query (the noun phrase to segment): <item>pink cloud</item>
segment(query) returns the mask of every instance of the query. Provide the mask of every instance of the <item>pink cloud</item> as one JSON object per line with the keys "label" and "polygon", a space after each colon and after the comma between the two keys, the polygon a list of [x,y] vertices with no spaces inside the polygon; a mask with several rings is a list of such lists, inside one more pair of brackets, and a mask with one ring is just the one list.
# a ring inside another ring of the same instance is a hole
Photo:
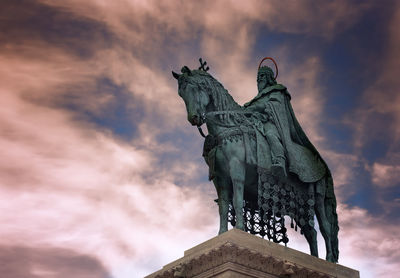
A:
{"label": "pink cloud", "polygon": [[[365,90],[360,107],[353,116],[358,120],[347,120],[352,124],[356,131],[355,138],[355,146],[359,148],[363,146],[371,140],[379,138],[390,130],[391,136],[394,143],[398,142],[400,138],[400,97],[398,93],[400,86],[399,78],[400,70],[400,62],[398,58],[400,46],[400,36],[398,30],[393,27],[400,23],[400,10],[397,6],[394,10],[393,16],[388,27],[389,36],[385,53],[382,64],[385,65],[379,72],[375,73],[376,81],[370,87]],[[393,119],[393,123],[387,122],[383,125],[381,121],[376,121],[376,117],[382,115],[389,116]],[[391,149],[388,154],[392,155]]]}
{"label": "pink cloud", "polygon": [[372,177],[372,181],[377,185],[385,187],[396,186],[396,183],[400,181],[400,165],[387,165],[375,162],[372,166],[372,172],[371,170]]}
{"label": "pink cloud", "polygon": [[342,216],[339,219],[339,224],[341,228],[340,235],[340,240],[341,252],[352,265],[361,270],[361,277],[389,277],[394,273],[400,270],[398,263],[400,255],[400,242],[397,236],[400,231],[397,223],[390,223],[368,214],[365,210],[358,208],[351,208],[341,205],[337,213]]}
{"label": "pink cloud", "polygon": [[[36,251],[68,247],[101,261],[108,270],[118,277],[142,276],[181,256],[184,250],[215,235],[217,230],[217,208],[213,201],[216,197],[212,184],[191,183],[196,179],[207,175],[206,166],[189,158],[201,154],[201,142],[196,133],[186,122],[183,102],[178,98],[176,81],[160,67],[160,55],[176,52],[180,42],[197,38],[196,31],[205,31],[200,40],[200,51],[206,54],[213,71],[241,104],[256,94],[256,65],[249,66],[248,56],[255,42],[252,25],[261,22],[272,30],[303,34],[312,34],[331,38],[337,33],[355,23],[367,6],[361,7],[342,1],[331,2],[317,7],[308,2],[291,5],[278,1],[268,5],[264,2],[208,4],[189,2],[180,3],[179,10],[176,2],[83,1],[44,2],[72,13],[105,23],[123,43],[95,51],[89,59],[83,60],[45,42],[31,41],[0,55],[0,96],[2,103],[0,114],[0,147],[1,151],[0,174],[0,244],[21,246]],[[325,138],[321,132],[322,114],[325,101],[318,79],[323,69],[318,56],[308,56],[301,65],[280,58],[281,79],[292,94],[295,112],[306,131],[333,169],[340,200],[346,192],[345,184],[352,181],[354,169],[359,160],[354,156],[330,151],[325,147]],[[362,274],[386,277],[390,271],[399,270],[394,260],[398,257],[398,240],[392,236],[398,234],[398,228],[382,220],[377,221],[364,210],[340,205],[340,219],[341,264],[362,269]],[[69,84],[80,85],[75,104],[93,113],[101,114],[109,103],[116,100],[111,94],[91,94],[96,78],[106,77],[143,101],[143,109],[153,113],[138,123],[138,138],[129,143],[116,138],[108,131],[76,119],[74,112],[56,107],[61,95]],[[158,142],[157,136],[175,127],[184,135],[192,134],[198,144],[198,149],[189,154],[182,154],[181,161],[170,161],[167,168],[156,169],[160,153],[183,151],[171,144]],[[177,56],[177,65],[195,62],[191,50],[186,49]],[[28,273],[45,275],[49,269],[41,265],[29,268]],[[165,31],[173,34],[176,45],[164,47]],[[308,252],[303,238],[292,246]],[[283,57],[290,49],[276,49],[277,56]],[[189,186],[176,186],[176,176]],[[392,111],[396,111],[396,104],[384,103]],[[396,80],[390,75],[387,80]],[[377,173],[383,169],[377,166]],[[387,272],[379,272],[386,267]]]}
{"label": "pink cloud", "polygon": [[[136,55],[132,56],[128,50],[114,48],[101,54],[103,64],[109,65],[109,72],[116,83],[125,85],[136,94],[142,96],[151,101],[156,95],[161,107],[168,109],[168,113],[178,112],[172,122],[185,114],[181,103],[175,100],[176,87],[171,87],[170,81],[162,77],[162,73],[144,64],[143,57],[147,57],[149,63],[154,57],[141,55],[145,52],[160,53],[159,43],[164,39],[165,33],[172,30],[176,44],[184,40],[195,39],[194,33],[201,30],[201,50],[212,63],[213,72],[218,72],[222,82],[240,104],[247,101],[256,94],[255,74],[256,66],[248,68],[248,58],[255,41],[255,35],[252,26],[261,22],[270,28],[279,31],[297,33],[316,34],[324,36],[332,36],[355,23],[364,11],[369,8],[370,4],[355,5],[342,1],[321,4],[317,6],[308,1],[288,4],[282,1],[268,2],[269,3],[255,1],[244,4],[233,2],[225,3],[221,2],[203,3],[188,2],[180,3],[170,1],[166,3],[127,1],[116,1],[109,3],[94,1],[81,2],[73,0],[61,3],[42,1],[49,5],[54,5],[77,14],[106,24],[118,36],[135,49]],[[309,70],[304,72],[299,69],[300,65],[294,66],[288,62],[286,77],[292,76],[292,81],[288,78],[283,79],[296,96],[297,105],[308,108],[299,108],[299,117],[304,119],[305,125],[314,141],[323,140],[316,131],[317,125],[315,116],[321,108],[322,97],[321,90],[315,82],[320,69],[318,57],[310,57],[306,63]],[[189,49],[178,55],[182,66],[192,60]],[[165,46],[164,51],[175,51]],[[307,80],[307,84],[295,83]],[[159,28],[152,28],[153,25],[162,26]],[[204,16],[192,16],[199,13]],[[283,57],[279,62],[282,66]],[[313,75],[303,76],[307,73]],[[146,142],[151,142],[149,137]],[[297,98],[300,94],[302,99]]]}
{"label": "pink cloud", "polygon": [[368,0],[361,5],[340,0],[315,4],[313,1],[300,1],[294,2],[290,1],[271,1],[267,2],[259,1],[255,1],[250,4],[247,2],[236,3],[235,9],[255,20],[265,23],[269,28],[275,31],[299,34],[312,34],[322,36],[331,39],[337,34],[350,27],[359,19],[363,12],[371,8],[371,4]]}
{"label": "pink cloud", "polygon": [[[104,67],[96,67],[97,60],[81,61],[56,49],[47,48],[48,55],[43,55],[43,59],[21,59],[16,56],[0,55],[2,61],[0,83],[2,105],[0,125],[0,146],[2,158],[0,165],[0,218],[3,224],[0,230],[0,243],[8,248],[20,247],[39,252],[44,249],[67,248],[92,255],[95,260],[101,260],[107,269],[117,277],[143,276],[180,255],[183,251],[216,233],[216,206],[213,201],[215,193],[211,185],[207,189],[179,187],[173,183],[173,176],[180,173],[183,181],[190,180],[198,171],[194,163],[188,163],[185,173],[171,161],[171,171],[160,171],[154,166],[157,159],[152,149],[139,148],[115,138],[108,132],[85,122],[76,121],[73,111],[57,108],[52,101],[61,93],[64,86],[76,82],[90,84],[91,79],[104,74]],[[34,263],[25,271],[31,275],[51,275],[52,269]],[[103,103],[111,100],[98,100],[90,96],[83,96],[92,111],[101,113]],[[147,82],[148,75],[139,80]],[[157,152],[163,151],[159,143]],[[38,54],[42,53],[39,47]]]}
{"label": "pink cloud", "polygon": [[[387,28],[389,34],[385,51],[385,55],[382,59],[383,66],[379,72],[375,73],[376,80],[370,87],[366,89],[361,99],[359,108],[345,120],[354,128],[354,145],[357,152],[359,153],[368,146],[374,147],[374,142],[385,142],[387,149],[382,153],[380,157],[374,161],[364,161],[365,169],[370,172],[374,185],[378,188],[383,188],[387,189],[392,188],[398,184],[400,180],[399,170],[400,156],[399,150],[400,128],[400,98],[398,92],[400,88],[399,76],[400,72],[399,52],[400,46],[400,36],[398,31],[393,27],[400,24],[400,12],[398,4],[394,9],[393,15]],[[399,207],[399,202],[394,198],[390,201],[382,199],[381,192],[377,192],[376,199],[386,213],[396,211]]]}
{"label": "pink cloud", "polygon": [[[397,273],[400,269],[398,262],[400,255],[400,241],[397,236],[400,231],[397,223],[389,223],[371,215],[365,210],[360,208],[339,204],[338,208],[339,224],[339,264],[353,268],[360,271],[360,276],[364,278],[387,277],[391,277],[393,273]],[[290,240],[287,246],[309,254],[309,247],[304,237],[298,233],[289,228],[288,233]],[[318,235],[318,239],[319,258],[325,258],[325,246],[324,241],[317,226]]]}
{"label": "pink cloud", "polygon": [[[144,43],[150,35],[143,32],[147,27],[149,17],[161,24],[167,31],[172,30],[177,32],[175,39],[194,37],[193,28],[203,27],[209,32],[216,34],[236,34],[237,29],[231,27],[243,26],[246,22],[261,22],[276,31],[305,34],[314,34],[331,37],[347,28],[355,23],[366,9],[371,8],[371,4],[367,2],[361,5],[341,0],[316,4],[311,1],[303,1],[294,3],[290,1],[272,1],[268,2],[258,1],[250,1],[245,3],[224,1],[187,2],[171,1],[161,3],[156,1],[115,1],[108,3],[97,1],[89,1],[82,3],[76,0],[63,1],[63,3],[56,3],[51,1],[44,0],[40,2],[50,5],[60,7],[64,9],[89,18],[105,22],[113,28],[115,32],[125,36],[125,39],[129,40],[129,33],[138,43]],[[160,34],[155,28],[151,34],[155,40],[160,39]],[[134,29],[128,23],[134,22]]]}
{"label": "pink cloud", "polygon": [[0,258],[2,262],[0,269],[3,277],[23,278],[50,277],[67,277],[73,275],[74,277],[85,278],[104,278],[110,276],[100,261],[90,255],[83,254],[70,249],[56,248],[36,248],[20,247],[0,246]]}

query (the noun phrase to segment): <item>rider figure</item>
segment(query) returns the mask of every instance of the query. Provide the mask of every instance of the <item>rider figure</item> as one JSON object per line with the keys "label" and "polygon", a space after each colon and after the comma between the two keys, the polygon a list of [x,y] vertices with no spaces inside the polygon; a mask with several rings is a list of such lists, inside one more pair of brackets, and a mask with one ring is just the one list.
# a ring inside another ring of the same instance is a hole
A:
{"label": "rider figure", "polygon": [[281,90],[283,86],[277,83],[274,78],[274,74],[271,68],[264,66],[259,68],[257,78],[258,95],[251,101],[245,104],[246,111],[257,112],[266,115],[268,119],[263,125],[263,134],[267,140],[271,150],[272,163],[271,170],[274,176],[282,181],[286,180],[287,177],[285,149],[282,143],[281,135],[276,126],[274,119],[274,111],[278,112],[284,110],[285,100],[284,91]]}
{"label": "rider figure", "polygon": [[302,129],[296,118],[290,103],[291,97],[285,86],[278,84],[271,68],[264,66],[259,68],[257,77],[258,95],[249,102],[244,105],[246,111],[255,112],[255,116],[260,115],[269,120],[262,120],[257,124],[257,128],[267,140],[271,151],[271,156],[272,160],[271,171],[273,175],[283,182],[285,181],[289,172],[296,174],[301,181],[306,182],[316,182],[324,176],[328,169],[325,163]]}
{"label": "rider figure", "polygon": [[[290,102],[291,97],[285,86],[278,84],[271,68],[259,66],[257,78],[258,94],[254,99],[244,105],[245,111],[249,111],[254,121],[257,143],[257,166],[260,173],[270,167],[271,173],[279,182],[284,183],[288,182],[287,177],[290,172],[290,181],[293,188],[291,192],[295,193],[296,197],[306,202],[309,207],[307,215],[312,215],[314,207],[327,248],[327,260],[336,262],[338,257],[338,247],[337,234],[338,230],[336,208],[336,201],[333,188],[333,180],[328,167],[301,127],[296,118]],[[302,182],[308,185],[307,194],[293,183],[295,176]],[[305,231],[308,226],[301,223],[304,216],[297,215],[297,220]],[[270,151],[271,161],[266,162],[268,153]],[[260,64],[266,59],[271,59],[277,68],[275,61],[269,57],[265,57]],[[266,139],[269,148],[262,148]],[[313,237],[308,237],[309,242],[314,242]],[[311,252],[317,254],[317,249]]]}

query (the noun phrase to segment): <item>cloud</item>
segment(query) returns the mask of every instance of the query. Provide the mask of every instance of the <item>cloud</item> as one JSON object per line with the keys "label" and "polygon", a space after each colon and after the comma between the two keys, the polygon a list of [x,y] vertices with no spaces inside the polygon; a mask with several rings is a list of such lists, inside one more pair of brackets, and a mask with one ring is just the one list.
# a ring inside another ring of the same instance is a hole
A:
{"label": "cloud", "polygon": [[[400,270],[398,262],[400,254],[399,250],[400,242],[396,235],[399,233],[399,227],[393,222],[388,222],[372,215],[365,210],[360,208],[339,204],[338,208],[339,224],[339,264],[355,269],[360,271],[360,277],[366,278],[381,277],[388,277]],[[288,229],[288,235],[290,239],[288,247],[296,249],[309,254],[309,247],[304,237],[292,229]],[[325,258],[325,243],[317,225],[318,239],[319,258]]]}
{"label": "cloud", "polygon": [[[327,41],[357,22],[370,4],[359,6],[341,0],[317,5],[307,1],[301,3],[273,2],[219,2],[65,1],[41,1],[53,20],[59,29],[53,34],[30,31],[20,33],[13,24],[13,39],[8,40],[0,52],[0,95],[2,106],[0,113],[0,147],[2,159],[0,163],[0,240],[7,256],[14,258],[13,248],[47,258],[52,254],[61,261],[70,262],[69,256],[78,256],[100,271],[98,275],[109,273],[116,277],[144,276],[182,255],[183,251],[216,234],[218,216],[213,185],[205,181],[208,172],[201,156],[201,140],[196,131],[186,121],[184,103],[177,97],[177,83],[169,73],[185,64],[192,68],[197,67],[197,56],[205,55],[215,75],[241,104],[256,95],[256,68],[258,58],[251,58],[261,29],[320,37]],[[318,81],[325,68],[318,53],[311,53],[298,60],[279,58],[280,79],[287,86],[293,97],[292,103],[301,124],[333,169],[339,202],[349,192],[346,186],[352,182],[359,159],[356,155],[336,153],[329,149],[329,141],[321,127],[326,96]],[[379,241],[387,226],[390,235],[399,233],[386,219],[378,220],[379,226],[366,210],[340,205],[342,260],[344,264],[384,276],[373,259],[389,269],[396,269],[398,241],[392,237]],[[109,106],[122,101],[116,93],[99,85],[99,80],[107,80],[125,96],[123,104],[140,111],[143,116],[133,119],[137,133],[133,139],[121,139],[110,126],[84,116],[108,117]],[[371,94],[371,98],[383,109],[378,112],[396,115],[396,97],[380,99]],[[376,162],[371,169],[382,176],[386,166],[397,170],[394,157],[391,163]],[[29,273],[39,276],[53,273],[54,269],[43,263]],[[380,88],[387,81],[396,82],[395,74],[385,70],[376,88]],[[363,125],[360,135],[365,136],[368,119],[363,113],[379,108],[373,107],[359,112]],[[271,49],[280,57],[285,57],[295,49],[290,46]],[[376,250],[379,258],[369,256],[362,252],[361,233],[371,254]],[[61,16],[66,23],[77,22],[82,25],[67,24],[66,30],[56,23]],[[390,53],[395,53],[398,37],[392,29],[393,48]],[[88,25],[90,32],[82,32],[76,41],[73,34]],[[389,56],[388,67],[395,73],[397,64]],[[28,18],[35,22],[35,12],[28,12]]]}
{"label": "cloud", "polygon": [[[159,106],[172,116],[167,124],[176,123],[177,119],[183,116],[182,104],[176,100],[175,88],[171,86],[170,76],[153,66],[158,64],[157,55],[170,55],[180,62],[177,67],[192,61],[193,49],[197,49],[211,61],[213,71],[219,73],[221,80],[239,103],[247,101],[256,93],[255,78],[255,66],[250,66],[249,59],[257,32],[253,32],[255,24],[261,23],[273,30],[282,32],[313,34],[324,36],[342,31],[355,23],[369,5],[354,5],[344,1],[337,1],[316,6],[308,1],[288,5],[279,1],[266,3],[256,1],[245,4],[216,2],[210,3],[173,2],[163,3],[155,2],[115,1],[111,3],[103,3],[96,1],[81,2],[73,0],[61,3],[41,1],[45,4],[66,12],[104,24],[119,40],[117,45],[99,54],[103,65],[107,65],[107,72],[117,84],[127,86],[135,95],[139,95],[156,105],[155,97]],[[298,69],[295,79],[312,80],[309,86],[291,86],[295,94],[305,92],[316,92],[311,96],[302,98],[298,103],[303,102],[307,112],[299,115],[308,115],[304,125],[313,125],[313,131],[316,127],[316,123],[311,123],[318,111],[309,112],[309,108],[318,109],[314,102],[321,99],[320,89],[316,88],[315,77],[320,69],[318,57],[309,57],[305,63],[310,69],[308,73],[313,72],[313,76],[303,76],[310,79],[303,79],[298,76],[305,74],[298,67],[289,62],[287,69]],[[189,48],[183,45],[179,54],[175,51],[180,42],[191,41],[199,46]],[[316,141],[322,140],[318,133],[310,130],[310,135]],[[164,37],[172,35],[173,40],[166,41]],[[146,143],[154,139],[147,138]],[[203,16],[192,16],[197,13]],[[313,12],[317,7],[319,12]]]}
{"label": "cloud", "polygon": [[371,215],[365,210],[358,208],[350,208],[345,205],[340,205],[338,211],[339,217],[340,233],[340,240],[341,253],[346,255],[346,259],[352,266],[361,271],[361,277],[387,277],[400,270],[398,263],[400,256],[399,250],[400,242],[396,236],[399,232],[399,227],[395,224]]}
{"label": "cloud", "polygon": [[[17,245],[40,255],[43,248],[70,248],[86,254],[93,254],[94,259],[103,262],[105,271],[119,277],[143,276],[181,255],[184,250],[214,235],[217,230],[216,222],[217,208],[213,201],[215,193],[211,185],[206,189],[196,186],[177,186],[174,182],[178,179],[182,184],[191,185],[190,181],[196,178],[197,168],[190,160],[184,172],[176,164],[184,162],[184,158],[169,162],[170,169],[159,169],[157,154],[171,150],[171,146],[156,141],[156,136],[151,137],[153,144],[146,146],[121,140],[106,129],[84,120],[80,116],[81,110],[100,115],[115,97],[111,92],[97,92],[95,79],[107,75],[115,82],[139,92],[147,105],[161,101],[141,94],[144,89],[160,88],[159,77],[136,61],[132,75],[141,70],[150,75],[142,75],[129,87],[127,69],[122,61],[126,56],[119,58],[115,52],[108,53],[113,60],[101,59],[101,55],[89,60],[83,60],[57,47],[52,47],[42,42],[32,41],[30,45],[23,45],[19,48],[31,54],[26,56],[0,54],[1,66],[0,88],[2,104],[0,127],[1,134],[0,145],[2,160],[0,164],[0,218],[3,224],[0,230],[0,243],[10,248]],[[69,109],[60,102],[60,97],[77,85],[81,95],[75,95],[74,105],[83,109]],[[38,276],[53,275],[54,270],[42,265],[36,266],[34,259],[27,258],[35,267],[25,271]],[[154,122],[148,121],[144,133],[150,128],[162,130],[157,122],[164,122],[162,118]],[[156,82],[150,86],[139,82]],[[60,261],[68,262],[67,257],[60,257]],[[121,66],[109,67],[117,62]],[[158,149],[151,149],[152,145],[157,145]],[[59,278],[68,274],[61,272]],[[98,271],[92,274],[101,277]],[[170,109],[171,119],[174,112]]]}
{"label": "cloud", "polygon": [[[18,98],[9,97],[4,105],[13,109],[2,110],[2,136],[0,144],[2,150],[1,177],[1,209],[0,218],[3,224],[0,231],[2,244],[14,243],[34,249],[44,245],[59,248],[67,246],[89,254],[96,254],[110,271],[118,273],[120,267],[131,265],[130,270],[142,276],[158,266],[157,261],[161,264],[178,257],[183,250],[215,233],[216,226],[214,222],[216,211],[216,207],[211,198],[204,191],[194,187],[190,189],[179,187],[167,180],[173,180],[169,175],[159,176],[157,168],[152,167],[155,159],[149,151],[136,149],[128,144],[72,120],[65,111],[39,106]],[[145,175],[155,175],[156,179],[151,184]],[[173,245],[175,252],[170,252]],[[180,227],[178,233],[175,227]]]}
{"label": "cloud", "polygon": [[377,185],[385,187],[396,186],[400,180],[400,165],[388,165],[377,163],[373,163],[372,168],[372,181]]}
{"label": "cloud", "polygon": [[[105,3],[97,1],[88,1],[84,3],[74,0],[66,1],[59,3],[43,0],[42,3],[62,8],[88,18],[100,20],[108,23],[114,30],[118,30],[122,34],[129,33],[137,38],[140,43],[144,42],[146,34],[140,31],[156,26],[161,27],[166,31],[173,31],[177,33],[174,39],[194,37],[197,28],[202,27],[213,33],[226,33],[235,34],[237,30],[232,30],[231,27],[240,25],[246,21],[261,22],[274,31],[305,34],[314,34],[322,36],[333,35],[344,30],[356,22],[365,11],[371,7],[371,3],[356,4],[340,0],[316,5],[311,1],[304,1],[293,3],[289,1],[252,1],[244,3],[234,2],[208,1],[199,3],[189,2],[183,3],[176,1],[170,1],[166,4],[155,1],[148,1],[144,3],[140,1],[115,1],[111,3]],[[159,33],[153,28],[156,34],[155,40],[159,39]],[[149,18],[154,19],[152,23]]]}
{"label": "cloud", "polygon": [[400,72],[400,63],[397,58],[399,54],[400,38],[399,32],[392,27],[399,24],[400,20],[400,10],[398,7],[393,9],[394,10],[392,19],[387,27],[389,35],[387,39],[387,45],[385,50],[382,65],[384,65],[377,74],[374,72],[375,81],[364,92],[361,103],[357,111],[351,116],[356,118],[348,123],[352,122],[355,129],[355,147],[361,148],[371,141],[383,138],[390,140],[391,149],[399,148],[397,144],[400,137],[400,99],[398,92],[400,85],[398,77]]}
{"label": "cloud", "polygon": [[98,259],[89,255],[79,253],[75,250],[45,247],[37,248],[32,248],[21,246],[14,246],[0,245],[0,258],[2,262],[0,269],[3,278],[26,278],[49,277],[69,277],[71,276],[79,278],[111,278],[111,276],[102,264]]}
{"label": "cloud", "polygon": [[320,153],[324,155],[323,157],[330,169],[333,177],[334,183],[335,194],[337,199],[339,203],[342,203],[348,198],[357,192],[357,169],[362,164],[356,155],[352,154],[340,153],[330,150],[322,149]]}
{"label": "cloud", "polygon": [[363,163],[365,170],[369,172],[371,176],[371,181],[374,187],[374,199],[388,216],[397,217],[399,208],[397,188],[400,178],[398,174],[400,162],[400,128],[400,100],[398,92],[400,88],[400,83],[398,77],[400,73],[400,63],[397,57],[399,56],[400,38],[399,32],[393,26],[400,24],[400,11],[399,6],[397,3],[393,8],[393,12],[386,28],[388,35],[384,44],[384,54],[381,60],[382,65],[377,72],[370,73],[370,76],[374,77],[373,82],[365,89],[356,109],[346,117],[345,122],[349,124],[354,130],[354,135],[353,140],[355,153]]}
{"label": "cloud", "polygon": [[241,8],[251,10],[256,15],[259,20],[267,22],[271,29],[283,32],[306,34],[308,33],[326,36],[332,36],[355,23],[363,12],[371,6],[367,2],[362,5],[355,5],[346,1],[334,1],[316,5],[311,1],[301,1],[294,3],[287,1],[271,1],[268,6],[258,5],[247,5],[241,4]]}

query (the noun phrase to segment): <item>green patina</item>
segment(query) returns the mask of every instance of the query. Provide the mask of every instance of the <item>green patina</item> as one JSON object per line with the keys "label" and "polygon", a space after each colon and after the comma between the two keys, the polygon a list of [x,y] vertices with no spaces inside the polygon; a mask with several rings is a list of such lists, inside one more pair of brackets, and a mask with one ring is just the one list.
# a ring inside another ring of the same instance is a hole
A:
{"label": "green patina", "polygon": [[225,88],[207,72],[206,63],[200,60],[201,66],[198,70],[191,70],[185,66],[181,70],[182,74],[172,73],[178,81],[179,94],[185,102],[189,123],[199,127],[205,123],[208,131],[204,144],[203,155],[209,167],[209,177],[213,182],[217,191],[220,220],[220,234],[228,230],[228,220],[237,228],[265,236],[276,242],[288,242],[284,220],[285,214],[291,218],[291,228],[299,229],[305,236],[310,246],[311,255],[318,256],[316,233],[314,226],[314,215],[316,215],[326,246],[327,253],[326,260],[333,262],[338,262],[338,224],[332,176],[328,167],[301,127],[296,118],[290,103],[291,97],[285,86],[276,83],[272,69],[265,67],[259,68],[257,77],[258,95],[242,107],[236,103]]}

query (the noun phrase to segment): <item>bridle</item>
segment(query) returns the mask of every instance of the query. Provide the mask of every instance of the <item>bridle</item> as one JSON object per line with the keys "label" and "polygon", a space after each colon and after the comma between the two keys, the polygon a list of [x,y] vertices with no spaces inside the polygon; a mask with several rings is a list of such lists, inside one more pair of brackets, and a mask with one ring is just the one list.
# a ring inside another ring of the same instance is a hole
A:
{"label": "bridle", "polygon": [[[201,114],[201,124],[197,126],[199,132],[201,136],[205,138],[206,136],[203,131],[201,127],[201,126],[206,120],[206,116],[209,115],[225,114],[230,113],[235,113],[246,114],[246,112],[242,112],[236,111],[229,110],[225,111],[215,111]],[[227,128],[231,128],[234,126],[230,125],[224,125],[220,123],[217,124],[220,126],[222,126]],[[210,121],[214,121],[215,122],[212,118],[209,118]]]}
{"label": "bridle", "polygon": [[[206,136],[203,131],[201,127],[201,125],[198,125],[197,127],[199,132],[201,136],[205,138]],[[202,113],[201,116],[201,122],[204,123],[206,118],[206,117],[205,113]]]}

